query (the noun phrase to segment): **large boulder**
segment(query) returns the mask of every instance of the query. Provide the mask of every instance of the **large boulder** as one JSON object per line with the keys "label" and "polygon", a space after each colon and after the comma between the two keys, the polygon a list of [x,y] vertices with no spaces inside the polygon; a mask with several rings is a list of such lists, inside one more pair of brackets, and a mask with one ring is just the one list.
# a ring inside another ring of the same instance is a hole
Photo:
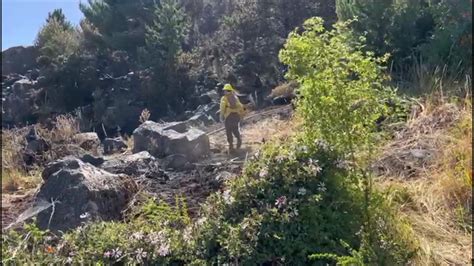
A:
{"label": "large boulder", "polygon": [[160,168],[160,164],[158,160],[146,151],[145,151],[134,154],[130,155],[124,155],[112,158],[104,161],[104,163],[100,167],[105,170],[112,173],[119,174],[125,174],[132,177],[136,178],[141,177],[157,179],[167,180],[168,178],[164,171]]}
{"label": "large boulder", "polygon": [[163,146],[165,155],[179,154],[183,154],[192,162],[196,161],[210,153],[210,146],[209,139],[205,132],[195,128],[190,128],[185,132],[181,133],[173,130],[165,130],[163,133]]}
{"label": "large boulder", "polygon": [[16,47],[12,47],[2,52],[2,74],[6,75],[14,73],[25,74],[29,70],[35,68],[37,64],[36,60],[39,54],[37,48],[33,46],[29,46],[25,47],[23,46],[18,46]]}
{"label": "large boulder", "polygon": [[137,186],[131,178],[125,175],[121,175],[113,174],[73,157],[65,157],[67,158],[50,163],[42,173],[44,183],[41,187],[36,197],[37,201],[51,201],[51,199],[57,202],[54,206],[38,214],[37,219],[38,226],[43,229],[50,228],[53,232],[64,231],[78,227],[85,221],[92,220],[100,220],[107,221],[120,219],[122,210],[126,207],[129,201],[137,191]]}
{"label": "large boulder", "polygon": [[184,122],[179,122],[163,124],[159,124],[148,120],[135,130],[133,134],[134,140],[134,152],[147,151],[153,155],[161,158],[169,155],[180,154],[185,155],[188,160],[192,162],[196,161],[200,158],[209,154],[210,150],[210,146],[209,139],[205,132],[189,126]]}
{"label": "large boulder", "polygon": [[93,132],[88,132],[84,133],[79,133],[73,136],[74,143],[78,145],[81,148],[94,154],[100,154],[101,152],[101,142],[97,133]]}
{"label": "large boulder", "polygon": [[202,113],[197,113],[199,114],[196,114],[187,120],[186,123],[190,126],[201,128],[204,128],[216,122],[212,117],[212,116]]}

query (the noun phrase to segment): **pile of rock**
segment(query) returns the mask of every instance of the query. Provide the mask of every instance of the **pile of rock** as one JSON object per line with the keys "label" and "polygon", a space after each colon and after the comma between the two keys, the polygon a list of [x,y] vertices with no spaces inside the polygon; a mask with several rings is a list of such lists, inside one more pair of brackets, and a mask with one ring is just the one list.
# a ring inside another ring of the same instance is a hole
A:
{"label": "pile of rock", "polygon": [[[64,231],[78,227],[84,222],[92,220],[115,220],[120,219],[123,211],[133,196],[138,190],[137,181],[151,179],[166,182],[170,179],[163,168],[173,168],[177,170],[187,170],[192,168],[193,163],[208,155],[210,151],[209,139],[203,131],[190,126],[185,122],[178,122],[163,124],[147,121],[134,131],[134,145],[133,154],[126,153],[116,154],[128,148],[122,138],[109,138],[101,142],[96,133],[90,132],[76,134],[72,139],[73,144],[63,144],[64,157],[46,165],[42,175],[44,182],[36,197],[36,202],[56,201],[54,208],[49,208],[37,215],[38,226],[44,229],[48,228],[55,232]],[[41,146],[41,140],[32,132],[29,141],[32,151],[45,151],[45,147]],[[103,157],[103,152],[110,156]]]}

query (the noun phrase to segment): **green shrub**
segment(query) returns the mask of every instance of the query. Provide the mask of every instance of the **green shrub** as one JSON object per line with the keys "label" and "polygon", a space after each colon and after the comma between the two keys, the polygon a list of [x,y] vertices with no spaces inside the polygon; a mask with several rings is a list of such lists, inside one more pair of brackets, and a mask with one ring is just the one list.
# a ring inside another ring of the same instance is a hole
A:
{"label": "green shrub", "polygon": [[296,32],[291,33],[284,48],[280,53],[280,58],[288,67],[287,78],[297,81],[300,85],[299,93],[302,97],[298,102],[298,112],[304,117],[305,135],[310,141],[320,137],[327,141],[339,151],[344,154],[350,154],[356,150],[363,151],[374,144],[373,134],[377,119],[386,112],[387,107],[382,103],[393,93],[384,87],[384,83],[387,79],[379,65],[387,60],[387,56],[380,58],[374,57],[373,53],[362,51],[364,38],[355,38],[353,33],[348,29],[350,22],[336,23],[332,31],[325,31],[322,18],[313,18],[306,21],[304,25],[305,31],[300,34]]}
{"label": "green shrub", "polygon": [[393,65],[398,72],[409,72],[413,64],[420,60],[431,67],[447,65],[452,75],[471,71],[472,45],[472,0],[452,1],[443,0],[433,1],[420,0],[412,1],[375,0],[370,1],[354,0],[336,0],[338,19],[344,21],[358,17],[358,22],[352,24],[352,28],[358,34],[367,38],[367,48],[379,55],[389,53],[393,55],[392,59]]}
{"label": "green shrub", "polygon": [[442,0],[431,6],[430,10],[433,15],[436,26],[430,39],[428,42],[419,47],[421,53],[429,65],[438,66],[448,65],[451,75],[461,73],[460,78],[464,78],[463,74],[471,72],[472,66],[472,0],[450,1]]}
{"label": "green shrub", "polygon": [[39,47],[41,55],[49,57],[54,62],[62,62],[62,58],[66,58],[78,51],[80,43],[80,34],[69,24],[71,23],[65,21],[64,18],[60,19],[56,16],[50,15],[46,23],[39,32],[36,38],[35,45]]}

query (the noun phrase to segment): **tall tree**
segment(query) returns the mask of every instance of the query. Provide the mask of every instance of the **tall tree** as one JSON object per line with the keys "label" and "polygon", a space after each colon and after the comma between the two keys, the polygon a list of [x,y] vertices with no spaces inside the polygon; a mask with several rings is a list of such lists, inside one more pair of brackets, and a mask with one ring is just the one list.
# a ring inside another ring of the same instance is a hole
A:
{"label": "tall tree", "polygon": [[48,57],[54,61],[58,60],[61,57],[67,57],[73,54],[79,47],[79,36],[77,31],[73,27],[71,23],[67,21],[61,9],[55,9],[51,14],[50,12],[44,25],[38,33],[34,44],[39,48],[41,54]]}
{"label": "tall tree", "polygon": [[145,45],[145,25],[149,23],[152,19],[152,9],[154,1],[150,0],[124,0],[120,1],[110,0],[88,0],[88,4],[80,3],[80,8],[89,24],[95,28],[100,35],[101,42],[97,43],[100,48],[107,48],[115,50],[123,50],[132,55],[136,55],[137,48]]}
{"label": "tall tree", "polygon": [[49,12],[46,21],[46,23],[49,23],[53,21],[54,20],[58,22],[59,24],[63,26],[65,30],[72,29],[74,29],[73,28],[72,24],[68,21],[67,21],[62,9],[54,9],[53,12]]}
{"label": "tall tree", "polygon": [[183,101],[186,96],[184,92],[184,88],[180,85],[180,77],[177,76],[177,62],[178,56],[182,50],[182,45],[186,36],[188,25],[185,14],[182,8],[176,0],[162,0],[159,5],[156,5],[154,11],[154,19],[152,23],[146,27],[146,52],[148,59],[148,63],[154,70],[154,78],[157,85],[161,87],[158,94],[160,102],[167,103],[171,108],[180,112],[181,101]]}

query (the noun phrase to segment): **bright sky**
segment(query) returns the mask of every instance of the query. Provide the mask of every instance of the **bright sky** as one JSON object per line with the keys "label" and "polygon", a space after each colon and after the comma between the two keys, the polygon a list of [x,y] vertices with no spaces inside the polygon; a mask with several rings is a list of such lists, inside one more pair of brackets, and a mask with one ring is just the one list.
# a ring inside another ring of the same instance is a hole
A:
{"label": "bright sky", "polygon": [[[83,16],[79,9],[79,4],[80,0],[2,0],[2,51],[14,46],[27,45],[32,45],[38,31],[45,22],[48,13],[53,11],[54,9],[61,8],[67,19],[77,26]],[[81,0],[83,2],[88,2],[85,0]]]}

